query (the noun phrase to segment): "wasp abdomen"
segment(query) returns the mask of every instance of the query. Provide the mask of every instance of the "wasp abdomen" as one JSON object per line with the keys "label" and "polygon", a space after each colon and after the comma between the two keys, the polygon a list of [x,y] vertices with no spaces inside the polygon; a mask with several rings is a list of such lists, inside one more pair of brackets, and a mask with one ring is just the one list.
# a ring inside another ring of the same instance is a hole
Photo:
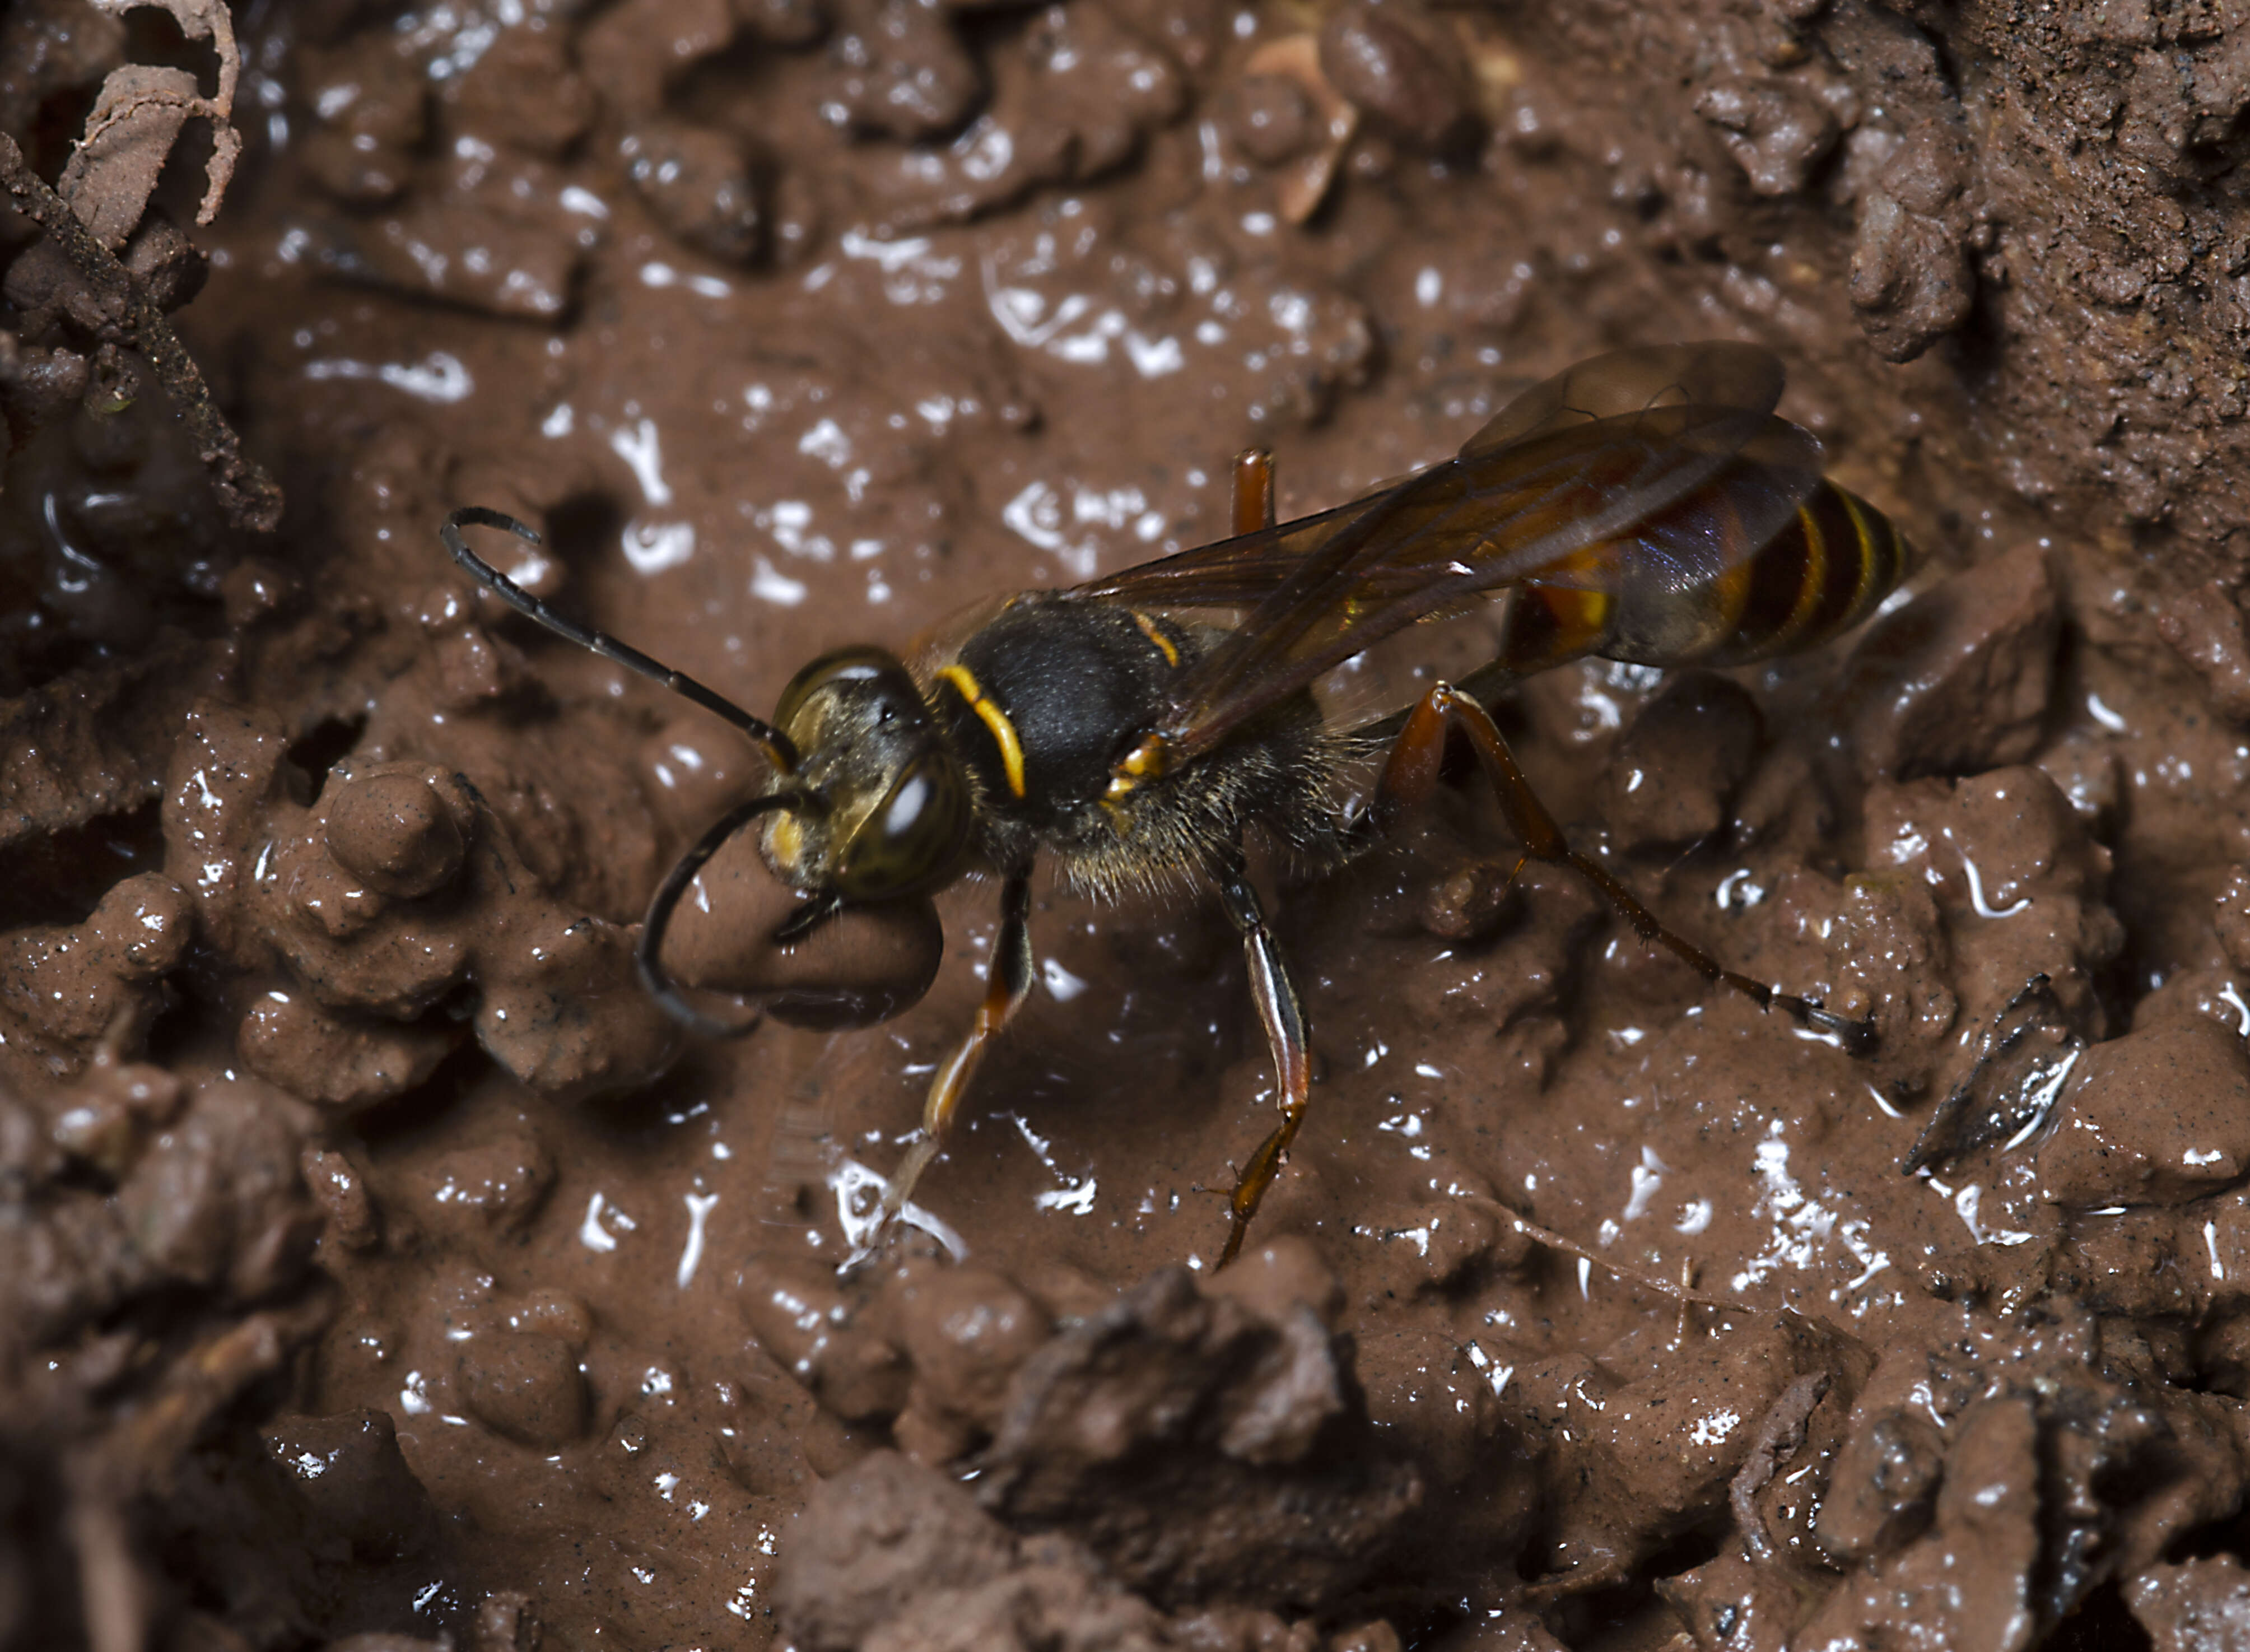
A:
{"label": "wasp abdomen", "polygon": [[1866,620],[1896,585],[1910,566],[1910,549],[1896,528],[1876,507],[1826,480],[1800,505],[1795,520],[1719,584],[1734,586],[1730,624],[1701,660],[1717,664],[1737,663],[1817,646]]}
{"label": "wasp abdomen", "polygon": [[1754,553],[1708,580],[1684,588],[1666,582],[1627,580],[1613,591],[1530,585],[1515,592],[1498,663],[1511,675],[1524,675],[1564,660],[1588,655],[1662,666],[1741,663],[1815,646],[1864,621],[1896,585],[1910,564],[1911,550],[1891,521],[1865,501],[1824,480],[1807,495],[1792,519]]}

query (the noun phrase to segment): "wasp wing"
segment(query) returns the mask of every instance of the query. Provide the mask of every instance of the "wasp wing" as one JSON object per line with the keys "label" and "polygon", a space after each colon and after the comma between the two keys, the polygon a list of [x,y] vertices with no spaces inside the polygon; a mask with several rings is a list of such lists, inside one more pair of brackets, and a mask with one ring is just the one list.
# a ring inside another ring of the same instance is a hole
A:
{"label": "wasp wing", "polygon": [[1399,484],[1319,514],[1197,547],[1089,581],[1071,590],[1070,595],[1156,607],[1204,608],[1252,607],[1262,603],[1357,515],[1379,502]]}
{"label": "wasp wing", "polygon": [[1514,585],[1553,585],[1640,597],[1704,586],[1757,551],[1784,525],[1820,480],[1819,444],[1806,432],[1768,413],[1725,405],[1670,404],[1596,419],[1563,418],[1503,446],[1472,451],[1329,516],[1232,541],[1177,578],[1121,575],[1100,586],[1098,594],[1134,601],[1181,601],[1184,589],[1225,592],[1223,600],[1246,604],[1262,584],[1265,594],[1235,632],[1181,675],[1159,724],[1179,761],[1212,749],[1238,728],[1358,653],[1416,621],[1458,611],[1464,601]]}
{"label": "wasp wing", "polygon": [[1682,345],[1625,349],[1587,359],[1521,393],[1462,446],[1464,456],[1488,452],[1572,425],[1666,405],[1729,407],[1759,414],[1773,412],[1784,384],[1784,370],[1779,359],[1763,347],[1715,341]]}
{"label": "wasp wing", "polygon": [[[1462,458],[1476,458],[1576,425],[1660,407],[1694,405],[1770,414],[1784,387],[1784,368],[1777,356],[1758,346],[1726,342],[1625,349],[1587,359],[1522,392],[1462,446]],[[1251,607],[1268,600],[1294,575],[1310,575],[1306,564],[1337,534],[1405,485],[1395,481],[1348,504],[1315,515],[1197,547],[1081,584],[1073,594],[1154,606]]]}

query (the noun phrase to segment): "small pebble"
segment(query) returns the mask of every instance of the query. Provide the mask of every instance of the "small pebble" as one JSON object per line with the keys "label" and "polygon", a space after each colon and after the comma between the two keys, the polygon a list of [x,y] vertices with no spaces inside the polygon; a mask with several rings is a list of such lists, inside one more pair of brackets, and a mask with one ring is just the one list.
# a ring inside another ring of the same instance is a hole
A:
{"label": "small pebble", "polygon": [[768,238],[763,182],[741,141],[721,131],[670,122],[650,122],[631,133],[620,145],[633,186],[664,227],[683,244],[720,260],[736,265],[751,265],[763,255]]}
{"label": "small pebble", "polygon": [[1445,56],[1434,26],[1425,19],[1403,17],[1400,7],[1357,3],[1344,5],[1330,17],[1320,37],[1320,65],[1324,75],[1342,94],[1399,141],[1425,152],[1444,149],[1466,129],[1470,112],[1469,91],[1456,62]]}
{"label": "small pebble", "polygon": [[385,769],[357,776],[340,773],[327,801],[326,843],[335,859],[380,894],[411,899],[431,894],[449,884],[459,871],[466,851],[464,836],[450,809],[418,770]]}
{"label": "small pebble", "polygon": [[852,1423],[894,1416],[904,1407],[911,1372],[896,1345],[871,1321],[863,1303],[847,1300],[839,1288],[832,1269],[825,1266],[776,1261],[755,1263],[744,1272],[742,1305],[753,1335],[765,1352],[841,1419]]}
{"label": "small pebble", "polygon": [[500,1434],[522,1443],[551,1449],[569,1443],[583,1434],[588,1421],[589,1397],[573,1351],[562,1342],[536,1333],[503,1331],[478,1336],[463,1346],[457,1371],[460,1401],[470,1414]]}
{"label": "small pebble", "polygon": [[1052,1334],[1052,1324],[1046,1312],[1012,1282],[990,1268],[975,1266],[918,1268],[901,1281],[895,1296],[900,1330],[915,1371],[911,1410],[967,1421],[988,1432],[997,1426],[1009,1381],[1018,1366]]}
{"label": "small pebble", "polygon": [[1418,921],[1425,931],[1442,939],[1465,943],[1483,940],[1497,929],[1514,887],[1513,862],[1479,859],[1457,867],[1425,888]]}
{"label": "small pebble", "polygon": [[1262,165],[1276,165],[1308,151],[1328,136],[1309,97],[1301,86],[1278,74],[1246,75],[1234,89],[1228,111],[1230,133],[1246,155]]}

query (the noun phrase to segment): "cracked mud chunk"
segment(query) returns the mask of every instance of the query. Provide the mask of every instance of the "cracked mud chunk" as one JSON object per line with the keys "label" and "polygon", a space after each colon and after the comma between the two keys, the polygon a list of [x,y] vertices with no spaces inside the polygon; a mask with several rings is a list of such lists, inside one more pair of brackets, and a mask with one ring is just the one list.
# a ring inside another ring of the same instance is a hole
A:
{"label": "cracked mud chunk", "polygon": [[989,1439],[1004,1415],[1011,1380],[1018,1368],[1047,1339],[1053,1327],[1046,1310],[1010,1280],[989,1268],[966,1265],[904,1272],[889,1294],[905,1353],[914,1367],[914,1382],[894,1431],[903,1448],[922,1463],[935,1466]]}
{"label": "cracked mud chunk", "polygon": [[1834,147],[1841,132],[1834,103],[1849,99],[1848,90],[1803,79],[1740,77],[1715,83],[1699,96],[1695,112],[1727,134],[1724,143],[1757,195],[1787,196],[1805,187],[1815,168]]}
{"label": "cracked mud chunk", "polygon": [[15,1129],[24,1130],[15,1171],[0,1187],[0,1348],[16,1339],[32,1347],[114,1311],[144,1293],[180,1292],[186,1296],[246,1303],[298,1282],[309,1263],[321,1219],[300,1179],[297,1160],[312,1121],[300,1104],[255,1080],[213,1080],[197,1084],[158,1115],[113,1192],[42,1185],[62,1166],[59,1154],[40,1164],[31,1145],[40,1138],[29,1116],[0,1110],[0,1151]]}
{"label": "cracked mud chunk", "polygon": [[1370,1433],[1346,1351],[1309,1307],[1295,1303],[1271,1317],[1199,1291],[1184,1268],[1156,1274],[1108,1310],[1063,1331],[1018,1369],[977,1493],[981,1504],[1019,1528],[1060,1531],[1087,1544],[1121,1579],[1161,1600],[1196,1600],[1221,1585],[1232,1598],[1312,1609],[1340,1600],[1387,1563],[1421,1501],[1421,1477],[1413,1466],[1389,1456]]}
{"label": "cracked mud chunk", "polygon": [[2246,640],[2244,617],[2233,591],[2216,581],[2173,597],[2157,613],[2157,630],[2164,641],[2202,680],[2215,710],[2237,723],[2250,719],[2250,640]]}
{"label": "cracked mud chunk", "polygon": [[250,1006],[237,1031],[236,1051],[253,1072],[298,1096],[345,1116],[411,1090],[424,1082],[463,1040],[464,1029],[445,1021],[407,1024],[332,1013],[308,997],[273,990]]}
{"label": "cracked mud chunk", "polygon": [[1524,1396],[1523,1424],[1530,1442],[1549,1454],[1545,1470],[1555,1510],[1543,1552],[1533,1550],[1549,1574],[1598,1577],[1654,1551],[1722,1501],[1760,1437],[1763,1423],[1798,1379],[1813,1377],[1819,1398],[1809,1410],[1823,1436],[1833,1430],[1867,1359],[1839,1339],[1784,1319],[1744,1324],[1736,1318],[1681,1346],[1669,1346],[1650,1331],[1628,1337],[1593,1362],[1575,1358],[1541,1363],[1518,1373]]}
{"label": "cracked mud chunk", "polygon": [[1818,1517],[1817,1535],[1824,1551],[1844,1563],[1892,1552],[1926,1526],[1930,1505],[1943,1473],[1944,1438],[1936,1423],[1925,1414],[1898,1406],[1881,1412],[1854,1430],[1836,1459]]}
{"label": "cracked mud chunk", "polygon": [[568,186],[548,163],[466,143],[424,185],[407,191],[397,211],[369,221],[335,218],[304,224],[304,256],[315,266],[344,279],[523,320],[558,320],[574,300],[576,279],[596,231],[561,199]]}
{"label": "cracked mud chunk", "polygon": [[749,6],[730,7],[728,0],[623,0],[592,17],[579,35],[578,62],[610,111],[628,121],[651,114],[664,104],[669,83],[691,73],[700,62],[722,51],[734,40],[738,26],[737,10],[749,10]]}
{"label": "cracked mud chunk", "polygon": [[449,79],[441,89],[449,126],[550,160],[560,156],[589,129],[597,113],[597,103],[584,78],[578,73],[561,31],[519,26],[500,28],[493,41],[466,73]]}
{"label": "cracked mud chunk", "polygon": [[847,1422],[883,1421],[895,1416],[906,1404],[912,1373],[893,1336],[887,1303],[869,1302],[864,1290],[847,1296],[831,1268],[810,1261],[774,1261],[762,1259],[745,1270],[742,1310],[759,1346],[828,1409]]}
{"label": "cracked mud chunk", "polygon": [[2150,1567],[2126,1583],[2123,1594],[2129,1609],[2150,1637],[2156,1652],[2218,1652],[2250,1643],[2250,1575],[2235,1558],[2225,1555]]}
{"label": "cracked mud chunk", "polygon": [[1180,114],[1187,99],[1180,72],[1169,58],[1101,3],[1084,3],[1043,11],[1013,50],[996,56],[991,105],[941,150],[918,149],[903,156],[883,183],[889,216],[901,225],[968,220],[1018,200],[1042,183],[1088,182],[1130,161],[1151,134]]}
{"label": "cracked mud chunk", "polygon": [[840,0],[828,51],[835,68],[831,97],[822,112],[833,123],[910,142],[943,137],[961,128],[984,92],[984,75],[977,61],[963,49],[945,10],[923,0]]}
{"label": "cracked mud chunk", "polygon": [[102,1040],[126,1045],[137,1040],[164,1005],[164,991],[155,984],[183,957],[192,930],[192,902],[176,884],[158,873],[129,877],[114,885],[80,926],[19,930],[0,942],[0,1007],[36,1028],[64,1054],[67,1066],[81,1063]]}
{"label": "cracked mud chunk", "polygon": [[552,1154],[528,1128],[507,1132],[496,1140],[460,1146],[437,1158],[427,1169],[423,1184],[422,1215],[434,1228],[465,1239],[488,1234],[506,1237],[519,1235],[538,1213],[556,1179],[556,1169]]}
{"label": "cracked mud chunk", "polygon": [[619,147],[632,182],[664,227],[685,245],[723,262],[749,266],[763,256],[768,242],[767,183],[750,149],[740,139],[721,130],[669,122],[649,122],[629,133]]}
{"label": "cracked mud chunk", "polygon": [[928,1582],[942,1579],[954,1588],[970,1589],[1004,1575],[1011,1567],[1015,1543],[1004,1526],[980,1510],[967,1490],[894,1454],[878,1452],[819,1486],[810,1501],[776,1586],[775,1609],[806,1652],[852,1652]]}
{"label": "cracked mud chunk", "polygon": [[2031,1645],[2037,1627],[2031,1573],[2039,1557],[2037,1425],[2028,1400],[1997,1398],[1973,1408],[1958,1420],[1930,1532],[1882,1563],[1846,1580],[1803,1631],[1812,1645],[1881,1646],[1889,1625],[1904,1618],[1948,1644],[2019,1652]]}
{"label": "cracked mud chunk", "polygon": [[314,114],[304,141],[304,157],[314,182],[341,202],[355,206],[378,205],[397,198],[407,188],[412,164],[411,154],[428,133],[428,82],[417,63],[391,39],[371,34],[335,51],[306,50],[300,87]]}
{"label": "cracked mud chunk", "polygon": [[2250,1068],[2240,1035],[2212,1020],[2199,1020],[2162,1026],[2093,1046],[2034,1155],[2043,1197],[2071,1209],[2182,1203],[2239,1181],[2250,1164]]}

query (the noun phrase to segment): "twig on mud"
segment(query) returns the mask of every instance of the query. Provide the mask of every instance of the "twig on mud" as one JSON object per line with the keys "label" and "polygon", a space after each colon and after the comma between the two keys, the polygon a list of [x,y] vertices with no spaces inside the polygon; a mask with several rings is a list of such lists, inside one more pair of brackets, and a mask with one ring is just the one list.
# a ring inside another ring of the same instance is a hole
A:
{"label": "twig on mud", "polygon": [[1796,1310],[1784,1307],[1763,1310],[1752,1303],[1702,1293],[1623,1266],[1559,1234],[1541,1226],[1511,1211],[1505,1213],[1517,1234],[1536,1244],[1572,1255],[1632,1285],[1642,1288],[1677,1302],[1755,1316],[1767,1311],[1792,1316]]}
{"label": "twig on mud", "polygon": [[189,428],[232,525],[266,533],[278,526],[284,503],[280,488],[265,472],[242,454],[239,439],[216,406],[199,369],[164,317],[116,257],[99,242],[60,196],[33,171],[14,139],[0,132],[0,183],[18,209],[46,232],[87,284],[114,327],[146,356]]}
{"label": "twig on mud", "polygon": [[1743,1464],[1729,1483],[1729,1504],[1751,1559],[1763,1562],[1774,1557],[1774,1545],[1754,1500],[1783,1464],[1803,1444],[1810,1415],[1829,1388],[1832,1377],[1825,1371],[1801,1375],[1777,1398],[1763,1421]]}

